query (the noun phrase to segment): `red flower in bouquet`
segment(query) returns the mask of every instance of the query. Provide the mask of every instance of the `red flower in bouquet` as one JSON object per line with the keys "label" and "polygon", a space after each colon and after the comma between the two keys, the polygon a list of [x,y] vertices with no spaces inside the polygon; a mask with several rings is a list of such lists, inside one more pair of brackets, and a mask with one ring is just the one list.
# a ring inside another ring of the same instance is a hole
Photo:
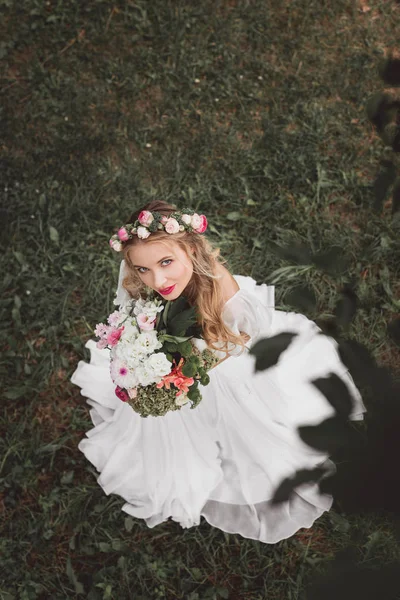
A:
{"label": "red flower in bouquet", "polygon": [[168,391],[172,383],[179,391],[175,396],[180,396],[183,392],[187,393],[189,391],[189,387],[194,384],[194,378],[185,376],[182,372],[181,369],[184,363],[184,359],[182,358],[177,366],[174,361],[175,366],[169,374],[163,377],[161,381],[156,385],[157,388],[161,388],[165,386]]}
{"label": "red flower in bouquet", "polygon": [[129,400],[129,394],[124,390],[118,386],[117,386],[115,390],[115,393],[118,398],[123,401],[126,402]]}

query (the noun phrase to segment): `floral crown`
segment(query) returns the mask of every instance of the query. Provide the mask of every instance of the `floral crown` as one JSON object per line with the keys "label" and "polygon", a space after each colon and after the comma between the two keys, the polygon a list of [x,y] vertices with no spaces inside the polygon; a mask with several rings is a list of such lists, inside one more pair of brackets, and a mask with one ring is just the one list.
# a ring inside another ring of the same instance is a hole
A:
{"label": "floral crown", "polygon": [[141,239],[147,239],[151,233],[162,230],[170,234],[174,234],[184,231],[202,233],[206,231],[208,223],[205,215],[200,215],[191,209],[186,208],[181,211],[172,212],[169,217],[157,212],[152,212],[145,210],[141,211],[136,221],[132,224],[127,224],[120,227],[117,233],[113,235],[109,241],[110,246],[119,253],[123,247],[123,243],[136,236]]}

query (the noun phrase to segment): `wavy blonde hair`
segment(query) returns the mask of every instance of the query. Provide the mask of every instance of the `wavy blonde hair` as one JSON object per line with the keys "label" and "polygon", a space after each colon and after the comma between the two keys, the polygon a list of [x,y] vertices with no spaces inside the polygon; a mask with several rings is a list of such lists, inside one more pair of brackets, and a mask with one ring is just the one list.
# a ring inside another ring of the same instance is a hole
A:
{"label": "wavy blonde hair", "polygon": [[[227,262],[220,256],[220,248],[214,248],[206,237],[193,232],[184,231],[173,235],[173,241],[192,259],[193,269],[193,275],[183,293],[192,306],[196,306],[205,341],[209,347],[218,350],[228,353],[230,344],[240,345],[244,349],[244,339],[229,329],[222,320],[222,313],[224,302],[220,279],[217,273],[218,264],[223,264]],[[139,242],[149,244],[153,242],[171,241],[171,235],[162,230],[154,232],[145,240],[138,240],[137,235],[123,244],[123,255],[130,273],[124,279],[122,285],[133,298],[146,297],[146,287],[140,278],[129,257],[129,249]],[[128,222],[134,223],[142,210],[155,211],[167,216],[176,211],[176,207],[163,201],[152,201],[132,214]]]}

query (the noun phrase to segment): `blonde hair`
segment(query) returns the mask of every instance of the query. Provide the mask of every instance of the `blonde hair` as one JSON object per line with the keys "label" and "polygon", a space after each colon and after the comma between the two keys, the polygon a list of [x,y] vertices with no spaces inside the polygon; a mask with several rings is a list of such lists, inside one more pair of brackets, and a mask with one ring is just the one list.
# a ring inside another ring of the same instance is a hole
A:
{"label": "blonde hair", "polygon": [[[193,275],[183,293],[192,306],[196,306],[200,325],[207,345],[211,348],[228,352],[231,344],[240,345],[244,349],[244,339],[229,329],[222,319],[222,313],[224,302],[220,279],[217,273],[218,264],[222,264],[226,262],[220,255],[220,248],[214,248],[208,239],[202,234],[193,233],[185,231],[174,234],[172,239],[192,259],[193,269]],[[129,249],[137,243],[146,243],[171,241],[171,235],[162,230],[154,232],[145,240],[139,240],[136,236],[123,244],[123,254],[130,273],[123,281],[123,286],[133,298],[146,297],[146,287],[140,278],[129,257]],[[177,208],[163,201],[152,201],[139,210],[134,212],[127,222],[134,223],[142,209],[168,216]]]}

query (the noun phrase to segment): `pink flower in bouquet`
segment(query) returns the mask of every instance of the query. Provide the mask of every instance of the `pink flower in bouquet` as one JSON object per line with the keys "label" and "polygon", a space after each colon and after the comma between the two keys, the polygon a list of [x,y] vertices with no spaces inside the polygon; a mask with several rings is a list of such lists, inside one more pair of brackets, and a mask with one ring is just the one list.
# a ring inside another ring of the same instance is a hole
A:
{"label": "pink flower in bouquet", "polygon": [[200,215],[200,221],[201,221],[199,226],[195,228],[195,231],[198,233],[204,233],[206,230],[208,225],[206,216],[204,215]]}
{"label": "pink flower in bouquet", "polygon": [[98,323],[95,328],[94,332],[97,337],[101,338],[107,335],[109,328],[108,326],[102,323]]}
{"label": "pink flower in bouquet", "polygon": [[118,386],[115,389],[115,393],[118,398],[124,402],[128,401],[129,400],[129,396],[127,392]]}
{"label": "pink flower in bouquet", "polygon": [[110,330],[107,335],[107,343],[111,346],[115,346],[118,342],[121,336],[124,329],[123,325],[122,327],[118,329],[113,327],[110,328]]}
{"label": "pink flower in bouquet", "polygon": [[130,388],[127,390],[130,399],[135,399],[137,396],[137,389],[135,388]]}
{"label": "pink flower in bouquet", "polygon": [[96,347],[99,349],[104,349],[106,348],[108,344],[106,339],[101,339],[96,343]]}
{"label": "pink flower in bouquet", "polygon": [[141,211],[138,217],[138,220],[141,225],[145,227],[149,227],[149,225],[153,222],[154,218],[151,212],[149,211],[143,210],[145,211]]}
{"label": "pink flower in bouquet", "polygon": [[117,234],[120,240],[122,241],[126,241],[129,239],[129,235],[125,227],[121,227],[118,231]]}
{"label": "pink flower in bouquet", "polygon": [[179,232],[179,224],[177,220],[173,218],[169,218],[165,224],[165,231],[170,234],[174,234]]}
{"label": "pink flower in bouquet", "polygon": [[154,319],[150,320],[148,316],[143,313],[141,314],[140,314],[136,317],[139,327],[142,331],[149,331],[154,329],[156,321],[156,319]]}
{"label": "pink flower in bouquet", "polygon": [[173,382],[173,383],[179,390],[179,391],[176,395],[177,397],[181,395],[184,391],[186,394],[189,390],[189,386],[193,385],[195,379],[183,376],[181,377],[176,377]]}
{"label": "pink flower in bouquet", "polygon": [[121,313],[117,310],[112,313],[109,316],[107,320],[108,320],[109,325],[114,326],[116,326],[121,318]]}

